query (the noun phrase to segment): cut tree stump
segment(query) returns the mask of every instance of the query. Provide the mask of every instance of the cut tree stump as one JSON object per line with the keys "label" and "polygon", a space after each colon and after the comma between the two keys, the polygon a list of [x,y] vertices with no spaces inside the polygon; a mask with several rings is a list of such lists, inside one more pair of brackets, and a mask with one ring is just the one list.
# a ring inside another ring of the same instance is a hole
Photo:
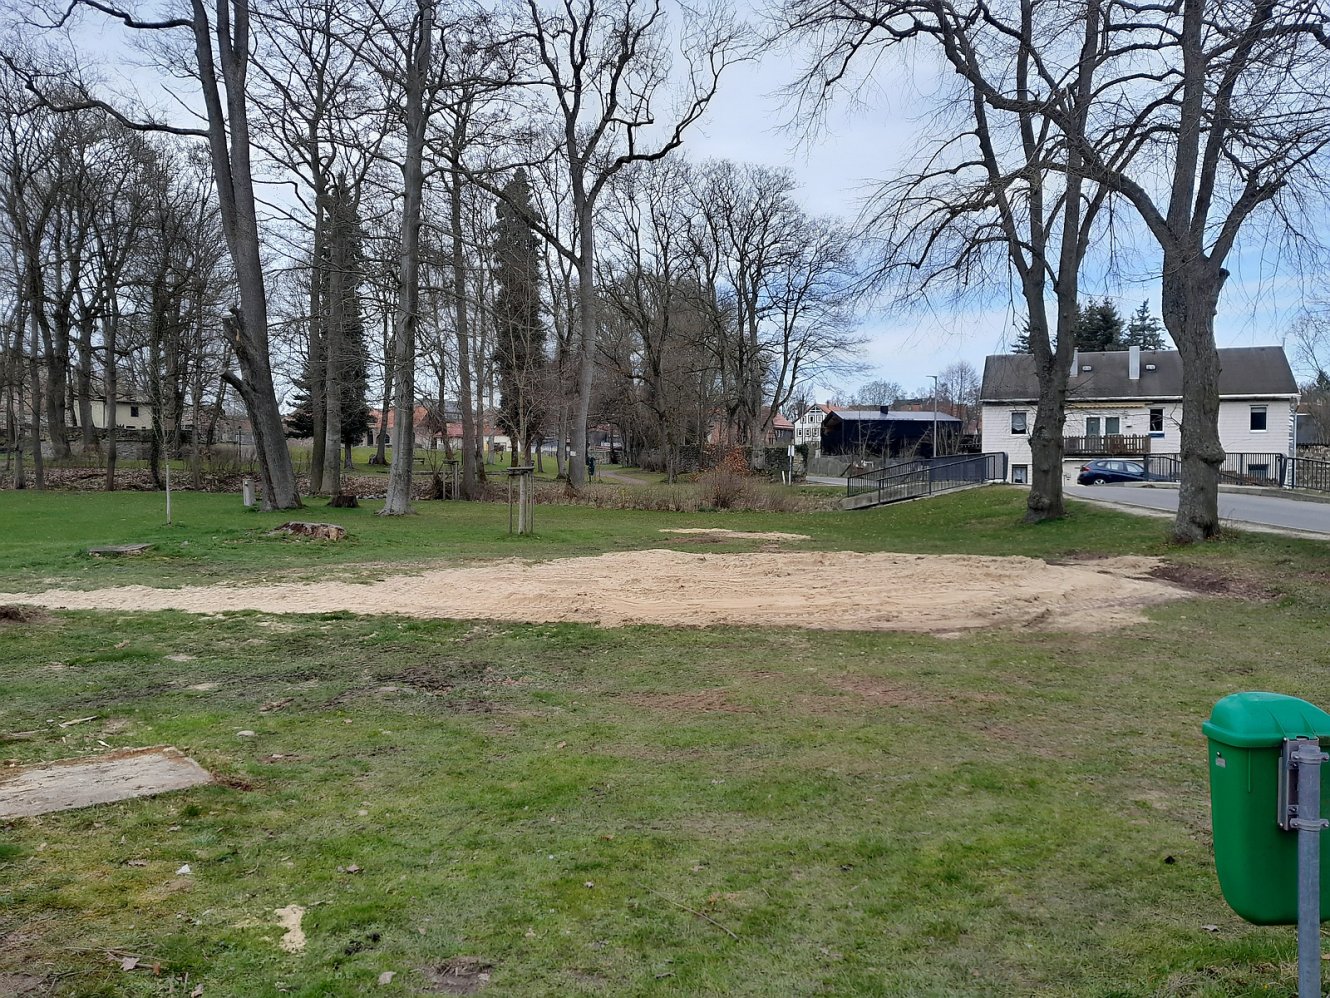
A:
{"label": "cut tree stump", "polygon": [[356,495],[342,493],[332,498],[328,504],[329,508],[360,508]]}
{"label": "cut tree stump", "polygon": [[153,545],[149,543],[140,543],[138,544],[103,546],[88,548],[88,554],[92,557],[97,558],[108,557],[137,556],[151,549]]}
{"label": "cut tree stump", "polygon": [[299,521],[291,521],[281,525],[269,532],[269,536],[281,534],[336,541],[344,540],[348,534],[345,528],[334,524]]}

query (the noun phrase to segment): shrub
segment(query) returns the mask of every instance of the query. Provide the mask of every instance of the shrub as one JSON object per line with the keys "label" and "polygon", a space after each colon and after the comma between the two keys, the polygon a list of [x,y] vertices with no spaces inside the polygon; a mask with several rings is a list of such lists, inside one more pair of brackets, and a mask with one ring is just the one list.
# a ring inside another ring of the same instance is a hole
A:
{"label": "shrub", "polygon": [[742,449],[736,447],[726,454],[720,463],[698,477],[699,500],[703,508],[730,509],[745,505],[750,489],[749,468]]}

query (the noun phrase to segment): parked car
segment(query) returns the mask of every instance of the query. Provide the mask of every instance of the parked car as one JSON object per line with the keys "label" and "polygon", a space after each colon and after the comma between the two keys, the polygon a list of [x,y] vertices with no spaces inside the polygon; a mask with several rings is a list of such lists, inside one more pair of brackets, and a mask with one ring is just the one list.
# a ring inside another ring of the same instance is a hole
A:
{"label": "parked car", "polygon": [[1143,462],[1128,460],[1094,460],[1083,466],[1077,480],[1080,485],[1097,485],[1113,483],[1125,483],[1168,480],[1166,476],[1150,473]]}

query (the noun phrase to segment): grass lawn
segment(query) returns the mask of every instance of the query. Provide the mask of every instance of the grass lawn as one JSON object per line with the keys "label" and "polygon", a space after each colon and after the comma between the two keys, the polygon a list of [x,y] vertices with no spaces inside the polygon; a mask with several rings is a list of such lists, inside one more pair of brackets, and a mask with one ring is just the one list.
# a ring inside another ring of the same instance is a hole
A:
{"label": "grass lawn", "polygon": [[[0,623],[0,757],[26,763],[129,745],[176,744],[221,778],[216,786],[10,823],[0,838],[0,975],[24,974],[63,995],[236,995],[454,994],[430,984],[432,970],[464,956],[490,965],[492,995],[1291,995],[1295,989],[1293,929],[1247,927],[1222,904],[1210,854],[1205,747],[1198,727],[1216,698],[1238,689],[1273,689],[1330,702],[1330,607],[1324,544],[1251,534],[1186,551],[1165,546],[1162,522],[1079,506],[1065,523],[1019,527],[1020,491],[997,488],[861,513],[689,515],[540,506],[536,539],[508,539],[504,506],[434,502],[406,520],[335,510],[354,534],[347,545],[299,544],[262,535],[281,515],[242,512],[236,497],[181,494],[174,528],[162,527],[157,495],[0,494],[0,589],[372,571],[457,559],[564,555],[675,544],[660,528],[706,524],[808,533],[814,548],[1084,557],[1100,553],[1162,554],[1222,593],[1152,609],[1149,622],[1112,634],[982,632],[956,638],[786,629],[621,629],[377,617],[58,613],[32,624]],[[88,543],[157,542],[144,558],[94,563],[80,553]],[[275,908],[304,906],[304,952],[284,953]],[[108,954],[140,956],[142,969],[125,971]]]}

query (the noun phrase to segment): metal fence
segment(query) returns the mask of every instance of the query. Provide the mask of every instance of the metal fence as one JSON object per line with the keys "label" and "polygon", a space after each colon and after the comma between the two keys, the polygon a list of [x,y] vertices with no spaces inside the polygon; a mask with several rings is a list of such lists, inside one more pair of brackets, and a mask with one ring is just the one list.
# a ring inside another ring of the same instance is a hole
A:
{"label": "metal fence", "polygon": [[875,502],[884,503],[925,496],[969,485],[1005,480],[1007,473],[1007,455],[1003,453],[953,456],[922,459],[849,477],[847,481],[847,498],[875,493]]}
{"label": "metal fence", "polygon": [[[1222,484],[1278,488],[1282,487],[1330,492],[1330,462],[1305,458],[1291,458],[1279,453],[1235,452],[1226,455],[1219,469],[1219,479]],[[1181,476],[1181,460],[1177,454],[1148,455],[1142,459],[1151,480],[1177,482]]]}

